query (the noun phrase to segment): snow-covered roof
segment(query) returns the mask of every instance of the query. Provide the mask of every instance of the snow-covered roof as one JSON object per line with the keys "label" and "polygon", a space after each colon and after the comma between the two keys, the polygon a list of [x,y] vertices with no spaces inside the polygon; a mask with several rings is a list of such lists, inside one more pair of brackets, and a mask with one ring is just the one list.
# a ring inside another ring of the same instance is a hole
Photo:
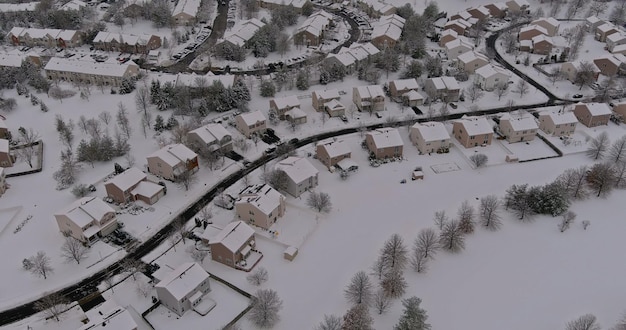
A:
{"label": "snow-covered roof", "polygon": [[473,49],[473,45],[462,39],[458,38],[450,41],[445,44],[444,47],[448,50],[454,49],[459,47],[463,47],[467,49]]}
{"label": "snow-covered roof", "polygon": [[476,10],[483,14],[483,15],[488,16],[490,15],[490,11],[489,10],[486,6],[482,5],[480,6],[478,6],[470,9]]}
{"label": "snow-covered roof", "polygon": [[539,25],[530,25],[520,29],[520,34],[528,31],[535,30],[543,34],[548,35],[548,33],[547,29]]}
{"label": "snow-covered roof", "polygon": [[115,213],[115,210],[113,209],[101,199],[96,197],[84,197],[75,201],[61,211],[56,214],[59,215],[64,215],[81,228],[95,221],[99,221],[108,213]]}
{"label": "snow-covered roof", "polygon": [[288,157],[275,165],[275,169],[283,170],[291,180],[297,184],[317,175],[318,171],[306,158],[298,157]]}
{"label": "snow-covered roof", "polygon": [[155,157],[158,158],[162,161],[171,166],[174,167],[181,163],[186,163],[186,161],[196,158],[197,154],[183,144],[179,143],[166,146],[158,150],[147,157],[147,158],[151,158]]}
{"label": "snow-covered roof", "polygon": [[438,141],[450,139],[449,133],[443,124],[439,122],[426,122],[422,123],[417,123],[412,126],[412,128],[420,132],[420,134],[424,141],[428,142],[431,141]]}
{"label": "snow-covered roof", "polygon": [[231,43],[238,46],[243,46],[247,41],[251,39],[258,30],[266,24],[256,18],[252,18],[241,22],[234,28],[229,32],[224,34],[223,40]]}
{"label": "snow-covered roof", "polygon": [[198,287],[203,282],[209,279],[209,275],[198,263],[192,262],[182,264],[165,276],[160,282],[155,285],[156,288],[163,288],[169,292],[175,299],[180,300]]}
{"label": "snow-covered roof", "polygon": [[454,37],[458,37],[458,33],[455,30],[449,29],[442,31],[440,38],[444,37],[445,36],[450,35]]}
{"label": "snow-covered roof", "polygon": [[131,67],[138,67],[132,60],[125,63],[101,62],[103,63],[88,60],[70,59],[66,58],[54,57],[49,60],[44,69],[47,70],[65,72],[79,73],[91,75],[118,77],[124,77],[130,66]]}
{"label": "snow-covered roof", "polygon": [[339,93],[337,89],[330,89],[328,90],[317,90],[312,92],[312,97],[319,99],[326,100],[335,99],[339,99],[340,97]]}
{"label": "snow-covered roof", "polygon": [[235,221],[230,223],[221,231],[215,236],[209,239],[209,244],[221,244],[233,253],[239,250],[250,238],[254,236],[254,229],[252,228],[242,221]]}
{"label": "snow-covered roof", "polygon": [[586,18],[586,22],[590,24],[594,24],[603,21],[596,16],[591,16]]}
{"label": "snow-covered roof", "polygon": [[239,200],[235,203],[247,203],[253,205],[266,214],[268,214],[278,207],[284,199],[284,196],[267,184],[256,184],[248,187],[241,192]]}
{"label": "snow-covered roof", "polygon": [[543,35],[538,35],[532,38],[531,40],[533,44],[535,44],[543,41],[548,42],[553,45],[554,45],[554,41],[553,41],[552,37],[545,35],[541,34]]}
{"label": "snow-covered roof", "polygon": [[[206,82],[206,86],[210,86],[214,83],[220,81],[225,88],[231,87],[234,84],[235,76],[230,74],[220,75],[216,75],[210,72],[205,75],[199,75],[195,73],[179,73],[174,77],[175,82],[174,83],[176,87],[187,86],[197,86],[198,79],[202,79]],[[167,76],[165,73],[163,76]]]}
{"label": "snow-covered roof", "polygon": [[614,43],[622,41],[625,39],[626,39],[626,35],[623,34],[618,32],[619,33],[614,33],[608,36],[606,39],[607,42],[611,42]]}
{"label": "snow-covered roof", "polygon": [[329,156],[331,158],[337,157],[343,155],[350,154],[351,150],[347,142],[343,140],[338,140],[330,139],[328,140],[322,141],[318,143],[318,147],[319,146],[327,151],[326,152]]}
{"label": "snow-covered roof", "polygon": [[78,11],[82,8],[86,7],[87,5],[86,3],[80,0],[71,0],[63,5],[60,9],[63,10],[74,10]]}
{"label": "snow-covered roof", "polygon": [[249,126],[255,124],[259,122],[264,122],[266,119],[262,112],[260,110],[251,112],[245,113],[243,113],[239,115],[242,120],[243,120],[245,124]]}
{"label": "snow-covered roof", "polygon": [[463,19],[467,20],[468,19],[472,17],[472,16],[468,11],[464,10],[459,12],[455,15],[452,16],[457,16],[457,15]]}
{"label": "snow-covered roof", "polygon": [[146,179],[147,175],[137,168],[133,167],[128,169],[122,173],[115,176],[106,183],[108,184],[112,184],[118,188],[123,191],[127,191],[129,188]]}
{"label": "snow-covered roof", "polygon": [[374,27],[371,34],[371,38],[374,39],[382,36],[386,36],[394,40],[399,40],[403,29],[393,24],[386,24],[384,25],[378,25],[374,26]]}
{"label": "snow-covered roof", "polygon": [[601,103],[594,102],[590,103],[580,103],[576,104],[576,107],[582,106],[587,108],[590,114],[593,116],[609,115],[613,113],[612,112],[610,108],[606,103]]}
{"label": "snow-covered roof", "polygon": [[619,67],[621,65],[625,63],[626,63],[626,57],[622,54],[612,54],[608,55],[604,55],[595,59],[594,60],[594,61],[605,60],[609,61],[614,65]]}
{"label": "snow-covered roof", "polygon": [[475,73],[479,76],[485,78],[485,79],[498,74],[509,77],[512,75],[505,69],[491,64],[487,64],[487,65],[481,67],[477,69],[476,69]]}
{"label": "snow-covered roof", "polygon": [[307,116],[305,112],[298,107],[295,107],[285,112],[285,116],[286,115],[294,119],[296,119],[303,118]]}
{"label": "snow-covered roof", "polygon": [[546,116],[550,118],[555,125],[568,124],[577,123],[578,121],[574,114],[572,112],[568,111],[551,110],[548,110],[540,112],[540,116]]}
{"label": "snow-covered roof", "polygon": [[493,133],[493,130],[488,120],[484,117],[471,117],[465,116],[460,119],[455,120],[455,122],[461,124],[465,129],[468,135],[471,136]]}
{"label": "snow-covered roof", "polygon": [[154,35],[145,34],[139,35],[127,34],[111,32],[101,31],[96,36],[93,41],[96,42],[102,42],[102,43],[115,41],[121,43],[125,43],[131,45],[146,45],[149,41]]}
{"label": "snow-covered roof", "polygon": [[324,106],[331,110],[345,109],[345,107],[340,101],[336,99],[332,99],[324,104]]}
{"label": "snow-covered roof", "polygon": [[307,0],[263,0],[263,2],[268,3],[272,3],[278,5],[287,6],[291,5],[297,9],[301,9],[306,1]]}
{"label": "snow-covered roof", "polygon": [[384,97],[384,92],[381,85],[369,85],[367,86],[362,86],[354,87],[361,97],[362,98],[367,98]]}
{"label": "snow-covered roof", "polygon": [[367,135],[370,135],[377,149],[384,148],[400,146],[403,146],[404,144],[399,132],[396,128],[381,128],[368,132]]}
{"label": "snow-covered roof", "polygon": [[15,54],[2,53],[1,55],[0,53],[0,66],[5,67],[20,67],[22,62],[24,59],[23,55]]}
{"label": "snow-covered roof", "polygon": [[439,77],[445,86],[446,89],[449,90],[458,90],[461,88],[460,87],[457,81],[454,77],[445,76],[443,77]]}
{"label": "snow-covered roof", "polygon": [[365,51],[370,55],[375,55],[381,52],[380,51],[380,50],[370,42],[366,42],[368,43],[354,43],[349,46],[348,51],[348,53],[350,49],[361,49]]}
{"label": "snow-covered roof", "polygon": [[457,57],[457,60],[463,63],[469,63],[475,60],[479,59],[484,61],[489,62],[489,58],[485,55],[481,53],[474,51],[470,51],[462,54]]}
{"label": "snow-covered roof", "polygon": [[296,33],[303,31],[308,31],[315,35],[321,35],[321,31],[325,30],[328,25],[332,20],[332,15],[328,13],[323,10],[319,10],[321,11],[316,12],[311,15],[301,24]]}
{"label": "snow-covered roof", "polygon": [[36,7],[39,2],[37,1],[38,2],[16,3],[0,3],[0,12],[10,12],[29,11],[33,11],[37,8]]}
{"label": "snow-covered roof", "polygon": [[456,19],[454,20],[448,21],[444,26],[446,29],[451,26],[455,25],[460,27],[464,29],[470,28],[472,25],[471,23],[466,20],[462,19]]}
{"label": "snow-covered roof", "polygon": [[397,90],[404,90],[408,89],[415,90],[419,89],[419,86],[416,79],[414,78],[409,78],[407,79],[401,79],[395,80],[391,82],[395,85]]}
{"label": "snow-covered roof", "polygon": [[396,14],[392,14],[390,15],[385,15],[380,17],[378,23],[379,24],[394,24],[400,27],[403,27],[406,22],[406,19]]}
{"label": "snow-covered roof", "polygon": [[211,144],[217,141],[221,141],[225,136],[231,136],[227,129],[220,124],[215,123],[211,123],[191,131],[188,133],[195,133],[203,142],[207,144]]}
{"label": "snow-covered roof", "polygon": [[561,24],[555,18],[551,17],[546,18],[544,17],[545,18],[540,18],[533,21],[529,24],[537,24],[546,23],[551,26],[555,27],[555,28],[559,26]]}
{"label": "snow-covered roof", "polygon": [[275,104],[278,109],[282,109],[294,107],[299,107],[301,103],[300,102],[300,101],[296,95],[289,95],[291,96],[287,96],[273,99]]}
{"label": "snow-covered roof", "polygon": [[136,195],[148,197],[151,197],[156,195],[161,192],[164,188],[164,187],[158,184],[148,181],[141,181],[131,192],[131,194]]}
{"label": "snow-covered roof", "polygon": [[8,125],[7,127],[5,120],[4,119],[0,117],[0,129],[8,129]]}
{"label": "snow-covered roof", "polygon": [[96,330],[105,329],[128,330],[137,329],[137,324],[131,314],[127,309],[120,306],[111,300],[106,300],[104,303],[92,309],[85,312],[89,322],[77,329],[80,330]]}
{"label": "snow-covered roof", "polygon": [[600,70],[595,63],[591,62],[584,61],[580,60],[576,60],[576,61],[569,62],[577,71],[580,70],[583,63],[587,63],[589,65],[589,69],[590,69],[597,73],[601,71]]}
{"label": "snow-covered roof", "polygon": [[611,23],[605,23],[597,27],[597,30],[603,33],[605,33],[612,30],[617,30],[616,26]]}
{"label": "snow-covered roof", "polygon": [[199,0],[179,0],[176,5],[176,6],[172,12],[172,16],[175,16],[184,13],[193,17],[195,17],[199,9],[201,1]]}
{"label": "snow-covered roof", "polygon": [[520,116],[512,115],[508,113],[504,113],[500,118],[500,126],[503,122],[507,121],[509,122],[513,130],[517,132],[521,131],[537,129],[538,127],[536,122],[533,116],[527,113],[522,113],[524,114]]}
{"label": "snow-covered roof", "polygon": [[356,58],[355,57],[351,55],[351,53],[346,52],[344,53],[332,54],[332,53],[327,56],[327,59],[334,58],[335,58],[344,66],[349,66],[355,63],[356,62]]}
{"label": "snow-covered roof", "polygon": [[0,152],[5,154],[9,153],[9,141],[6,139],[0,139]]}
{"label": "snow-covered roof", "polygon": [[406,98],[411,101],[416,100],[423,100],[424,98],[424,96],[415,90],[411,90],[403,94],[401,95]]}
{"label": "snow-covered roof", "polygon": [[612,53],[622,53],[626,51],[626,44],[621,44],[613,47]]}

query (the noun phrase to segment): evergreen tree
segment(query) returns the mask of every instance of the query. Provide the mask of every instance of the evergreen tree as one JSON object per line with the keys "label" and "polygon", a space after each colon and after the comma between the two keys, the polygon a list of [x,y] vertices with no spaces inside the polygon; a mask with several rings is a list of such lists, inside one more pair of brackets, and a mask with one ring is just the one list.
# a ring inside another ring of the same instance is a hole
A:
{"label": "evergreen tree", "polygon": [[150,100],[152,104],[156,104],[157,102],[157,98],[161,95],[159,95],[161,91],[161,85],[159,80],[153,80],[151,81],[150,92]]}
{"label": "evergreen tree", "polygon": [[161,115],[157,115],[155,119],[154,129],[155,131],[160,132],[164,130],[165,129],[165,125],[163,117]]}
{"label": "evergreen tree", "polygon": [[123,78],[119,89],[119,93],[122,94],[128,94],[134,91],[135,89],[136,88],[134,79],[124,78]]}
{"label": "evergreen tree", "polygon": [[421,299],[414,296],[409,298],[402,301],[404,308],[403,314],[400,319],[398,323],[394,328],[394,330],[427,330],[431,329],[431,325],[426,322],[428,317],[426,311],[420,307]]}
{"label": "evergreen tree", "polygon": [[309,87],[309,77],[307,73],[303,70],[299,71],[296,77],[296,87],[300,90],[307,90]]}
{"label": "evergreen tree", "polygon": [[272,97],[276,94],[276,89],[273,83],[269,80],[265,80],[261,82],[260,87],[260,95],[263,97]]}
{"label": "evergreen tree", "polygon": [[169,118],[165,127],[168,130],[170,130],[179,125],[179,124],[175,117],[173,116],[169,117]]}

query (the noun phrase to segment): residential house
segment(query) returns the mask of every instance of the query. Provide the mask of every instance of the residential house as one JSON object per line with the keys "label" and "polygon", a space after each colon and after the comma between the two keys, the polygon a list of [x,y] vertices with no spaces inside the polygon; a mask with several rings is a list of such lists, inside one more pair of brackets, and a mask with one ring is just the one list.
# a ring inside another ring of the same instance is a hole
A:
{"label": "residential house", "polygon": [[374,25],[371,34],[371,43],[375,46],[380,49],[393,48],[399,40],[401,36],[404,25],[406,21],[404,18],[394,14],[395,15],[382,16],[378,22]]}
{"label": "residential house", "polygon": [[318,185],[318,171],[306,158],[298,157],[289,157],[275,164],[275,170],[281,170],[286,173],[288,179],[285,191],[294,197],[300,197],[301,194],[312,189]]}
{"label": "residential house", "polygon": [[404,94],[412,90],[418,91],[420,88],[415,78],[410,78],[406,79],[400,79],[389,82],[388,86],[390,94],[393,99],[399,99]]}
{"label": "residential house", "polygon": [[[210,86],[217,82],[221,83],[225,88],[229,88],[233,86],[235,82],[235,75],[229,74],[220,75],[216,75],[209,71],[206,75],[200,75],[193,73],[190,74],[186,73],[179,73],[175,75],[174,84],[175,87],[187,87],[193,90],[199,87],[198,84],[199,80],[203,82],[206,86]],[[163,82],[160,78],[159,80],[163,83],[170,81],[171,75],[162,74],[162,75],[156,77],[166,77]]]}
{"label": "residential house", "polygon": [[512,0],[505,2],[508,7],[508,11],[513,12],[523,12],[527,13],[529,12],[530,4],[525,0]]}
{"label": "residential house", "polygon": [[457,19],[455,20],[451,20],[445,23],[444,27],[444,31],[449,29],[453,30],[460,36],[464,36],[469,28],[473,25],[467,21],[463,19]]}
{"label": "residential house", "polygon": [[216,236],[212,237],[207,240],[202,236],[203,241],[209,246],[212,261],[213,260],[235,268],[247,258],[255,248],[256,244],[255,240],[254,229],[249,226],[243,221],[235,221],[230,223],[219,232]]}
{"label": "residential house", "polygon": [[391,15],[396,14],[397,10],[393,5],[387,4],[383,2],[382,2],[371,1],[367,3],[368,7],[366,11],[369,12],[369,16],[373,18],[378,18],[382,16]]}
{"label": "residential house", "polygon": [[618,33],[619,31],[617,27],[611,23],[605,23],[603,24],[598,26],[595,30],[595,39],[601,42],[605,42],[608,36],[615,33]]}
{"label": "residential house", "polygon": [[490,10],[485,6],[479,6],[467,9],[467,11],[471,16],[471,17],[475,18],[479,20],[485,20],[489,18],[490,14]]}
{"label": "residential house", "polygon": [[598,81],[597,80],[601,71],[593,62],[584,62],[580,60],[570,62],[566,62],[561,65],[561,72],[567,76],[567,79],[573,83],[575,83],[579,71],[584,70],[589,70],[593,71],[594,81]]}
{"label": "residential house", "polygon": [[432,102],[438,99],[440,99],[445,102],[455,102],[459,100],[460,92],[460,87],[458,83],[454,77],[437,77],[426,79],[424,85],[425,90]]}
{"label": "residential house", "polygon": [[345,72],[349,74],[355,71],[360,64],[366,62],[373,60],[380,52],[380,50],[370,42],[366,43],[353,43],[347,48],[343,47],[335,54],[331,53],[324,59],[324,63],[332,67],[334,65],[338,65],[344,68]]}
{"label": "residential house", "polygon": [[605,55],[601,57],[594,59],[593,62],[598,68],[601,74],[611,77],[623,73],[626,68],[626,56],[619,54],[612,54],[608,55]]}
{"label": "residential house", "polygon": [[626,55],[626,44],[621,44],[623,45],[617,45],[613,47],[612,54],[617,54]]}
{"label": "residential house", "polygon": [[12,153],[10,149],[9,142],[7,139],[0,139],[0,167],[12,167],[16,159],[14,155],[12,155]]}
{"label": "residential house", "polygon": [[311,95],[312,97],[312,105],[315,110],[319,112],[324,110],[326,103],[332,100],[340,101],[340,97],[338,89],[331,89],[329,90],[319,90],[313,91]]}
{"label": "residential house", "polygon": [[470,51],[457,56],[457,67],[461,70],[469,74],[474,74],[475,70],[484,66],[490,63],[489,58],[485,55],[481,53],[474,51]]}
{"label": "residential house", "polygon": [[625,35],[620,32],[616,33],[614,33],[609,35],[606,39],[606,48],[607,48],[609,52],[613,52],[615,46],[626,44],[626,35]]}
{"label": "residential house", "polygon": [[228,43],[235,46],[242,47],[246,47],[247,43],[254,35],[257,31],[266,24],[255,18],[251,19],[245,20],[240,22],[232,29],[224,34],[224,37],[217,43]]}
{"label": "residential house", "polygon": [[533,25],[538,25],[542,27],[547,30],[547,35],[553,37],[557,35],[558,35],[560,24],[557,20],[552,17],[547,17],[549,18],[540,18],[531,22],[530,24]]}
{"label": "residential house", "polygon": [[590,16],[585,19],[585,24],[588,30],[591,31],[596,31],[597,27],[601,25],[606,23],[606,21],[600,19],[596,16]]}
{"label": "residential house", "polygon": [[144,8],[146,4],[150,0],[132,0],[128,2],[127,1],[123,10],[124,15],[131,18],[131,19],[139,17],[141,17],[142,13],[144,12]]}
{"label": "residential house", "polygon": [[459,143],[466,148],[470,148],[478,146],[490,145],[493,137],[493,130],[488,120],[484,117],[471,117],[465,116],[460,119],[454,121],[452,133]]}
{"label": "residential house", "polygon": [[296,124],[303,124],[307,122],[307,116],[305,112],[298,107],[288,110],[285,114],[285,121],[286,119],[289,123]]}
{"label": "residential house", "polygon": [[302,14],[302,8],[306,3],[310,3],[309,0],[258,0],[259,7],[264,8],[271,11],[277,8],[282,7],[289,6],[293,8],[300,14]]}
{"label": "residential house", "polygon": [[536,54],[545,55],[550,55],[554,46],[555,46],[553,38],[545,35],[539,35],[531,38],[532,46],[532,52]]}
{"label": "residential house", "polygon": [[222,153],[227,153],[233,149],[232,142],[232,136],[226,128],[220,124],[215,123],[211,123],[188,132],[187,135],[187,139],[191,144],[208,150],[212,152],[218,151]]}
{"label": "residential house", "polygon": [[175,181],[180,174],[187,172],[194,173],[199,169],[198,160],[198,155],[183,144],[179,143],[166,146],[147,156],[147,164],[148,172],[165,179]]}
{"label": "residential house", "polygon": [[614,104],[612,111],[613,111],[615,116],[623,122],[626,121],[626,101],[622,101]]}
{"label": "residential house", "polygon": [[6,177],[5,169],[4,167],[0,167],[0,197],[5,192],[7,188]]}
{"label": "residential house", "polygon": [[443,123],[437,122],[427,122],[421,123],[417,122],[410,129],[409,137],[411,141],[417,148],[420,154],[429,154],[434,152],[438,152],[449,149],[450,143],[450,136]]}
{"label": "residential house", "polygon": [[116,33],[101,31],[94,37],[93,44],[94,48],[105,51],[139,54],[146,54],[150,51],[161,47],[162,41],[160,36],[147,34],[139,35]]}
{"label": "residential house", "polygon": [[115,210],[112,208],[100,198],[96,197],[84,197],[77,200],[54,215],[61,233],[72,237],[84,243],[92,243],[100,237],[104,237],[114,231],[118,227]]}
{"label": "residential house", "polygon": [[609,106],[605,103],[597,103],[577,103],[574,108],[573,112],[579,122],[588,127],[594,127],[602,125],[608,125],[612,112]]}
{"label": "residential house", "polygon": [[105,300],[103,303],[91,309],[84,311],[86,319],[83,324],[78,330],[106,330],[110,329],[123,330],[138,330],[137,318],[141,318],[141,316],[130,306],[126,308],[119,306],[112,300]]}
{"label": "residential house", "polygon": [[117,203],[126,203],[140,200],[147,204],[151,205],[157,202],[161,197],[165,195],[165,187],[161,185],[152,182],[147,179],[147,175],[140,170],[133,167],[115,176],[104,184],[107,196]]}
{"label": "residential house", "polygon": [[182,264],[173,270],[162,279],[154,286],[160,303],[179,316],[183,316],[185,312],[192,309],[202,301],[202,297],[211,290],[209,281],[210,277],[200,264],[193,262],[188,262]]}
{"label": "residential house", "polygon": [[380,128],[366,133],[365,141],[368,149],[375,159],[381,159],[397,157],[403,157],[403,148],[404,144],[399,132],[396,128]]}
{"label": "residential house", "polygon": [[380,85],[371,85],[367,86],[361,86],[353,88],[353,101],[354,103],[360,111],[372,112],[383,111],[385,108],[385,95],[383,89]]}
{"label": "residential house", "polygon": [[468,20],[473,17],[472,14],[465,10],[452,15],[449,19],[451,20],[455,20],[459,19]]}
{"label": "residential house", "polygon": [[574,133],[578,121],[576,117],[572,112],[559,110],[547,110],[539,113],[539,128],[546,133],[557,137],[568,136]]}
{"label": "residential house", "polygon": [[34,12],[36,8],[39,3],[39,1],[33,1],[35,2],[15,3],[0,3],[0,12]]}
{"label": "residential house", "polygon": [[7,35],[7,39],[10,40],[13,45],[23,45],[33,47],[38,46],[48,48],[58,47],[65,48],[72,48],[82,45],[83,32],[72,30],[48,29],[13,27]]}
{"label": "residential house", "polygon": [[319,46],[323,40],[325,32],[329,27],[333,19],[332,15],[323,10],[314,13],[307,18],[298,28],[294,34],[294,42],[296,45]]}
{"label": "residential house", "polygon": [[269,101],[269,105],[270,111],[273,111],[279,119],[284,120],[285,118],[285,113],[290,110],[296,108],[300,108],[301,104],[300,101],[296,95],[287,96],[278,98],[274,98]]}
{"label": "residential house", "polygon": [[448,30],[443,30],[441,34],[439,39],[438,44],[440,47],[444,47],[446,43],[455,40],[459,38],[459,34],[453,29],[446,29]]}
{"label": "residential house", "polygon": [[494,90],[498,85],[504,84],[508,84],[511,74],[505,69],[499,66],[488,64],[476,70],[475,83],[482,89],[488,91]]}
{"label": "residential house", "polygon": [[254,134],[262,134],[266,129],[266,119],[261,111],[252,111],[254,112],[243,113],[235,117],[236,127],[242,134],[248,138]]}
{"label": "residential house", "polygon": [[534,140],[538,127],[534,117],[526,112],[521,112],[518,114],[511,115],[513,114],[506,113],[500,117],[499,128],[500,132],[506,139],[509,143],[529,141]]}
{"label": "residential house", "polygon": [[60,10],[72,10],[79,11],[82,9],[87,7],[87,3],[84,2],[80,0],[72,0],[68,2],[67,2],[60,7]]}
{"label": "residential house", "polygon": [[518,35],[518,39],[519,41],[526,40],[531,40],[535,37],[539,35],[548,35],[548,31],[543,27],[538,25],[528,25],[530,26],[526,26],[521,29]]}
{"label": "residential house", "polygon": [[499,2],[495,3],[492,3],[484,5],[489,11],[491,17],[502,19],[506,16],[508,10],[508,6],[503,2]]}
{"label": "residential house", "polygon": [[333,139],[328,139],[330,140],[320,141],[316,146],[316,158],[330,169],[334,166],[339,162],[347,158],[351,158],[351,150],[347,142],[343,140]]}
{"label": "residential house", "polygon": [[119,63],[105,62],[101,63],[88,60],[53,57],[49,61],[44,68],[47,78],[54,81],[64,81],[78,84],[83,83],[94,85],[118,87],[121,86],[123,80],[135,77],[139,74],[139,66],[132,61],[124,63]]}
{"label": "residential house", "polygon": [[278,219],[284,215],[286,210],[285,197],[272,187],[266,184],[258,184],[246,187],[240,194],[238,201],[235,202],[235,209],[238,218],[248,223],[268,230]]}
{"label": "residential house", "polygon": [[462,39],[456,39],[447,43],[446,43],[444,47],[446,51],[447,58],[450,60],[456,60],[458,56],[462,54],[473,50],[474,48],[472,44],[467,42]]}
{"label": "residential house", "polygon": [[8,139],[10,133],[9,132],[8,127],[6,124],[6,123],[2,117],[0,117],[0,139]]}
{"label": "residential house", "polygon": [[195,24],[198,11],[200,7],[201,1],[199,0],[178,0],[174,9],[172,12],[172,17],[175,24],[180,25],[191,25]]}

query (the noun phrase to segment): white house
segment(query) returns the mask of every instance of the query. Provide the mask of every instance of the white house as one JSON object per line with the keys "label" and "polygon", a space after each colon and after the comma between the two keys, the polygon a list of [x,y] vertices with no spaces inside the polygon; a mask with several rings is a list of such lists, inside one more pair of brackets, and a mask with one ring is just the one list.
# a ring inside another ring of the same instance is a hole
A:
{"label": "white house", "polygon": [[91,243],[95,241],[100,237],[106,236],[115,230],[118,225],[115,210],[113,209],[100,198],[94,197],[84,197],[77,200],[62,210],[54,214],[58,227],[61,232],[85,243]]}
{"label": "white house", "polygon": [[284,215],[286,208],[285,197],[279,192],[267,184],[259,184],[247,187],[239,194],[239,198],[235,205],[237,217],[248,223],[262,228],[269,229],[278,219]]}
{"label": "white house", "polygon": [[126,308],[120,306],[111,300],[107,300],[100,305],[84,312],[87,319],[86,323],[77,330],[103,330],[107,329],[124,330],[135,330],[139,329],[137,320],[134,318],[140,318],[141,316],[130,306]]}
{"label": "white house", "polygon": [[486,65],[490,62],[488,57],[481,53],[474,51],[470,51],[457,56],[457,67],[462,70],[469,74],[475,73],[475,70]]}
{"label": "white house", "polygon": [[251,135],[263,133],[266,129],[266,119],[261,111],[252,111],[254,112],[243,113],[235,117],[236,126],[239,131],[245,136],[249,138]]}
{"label": "white house", "polygon": [[221,43],[226,42],[239,47],[244,47],[246,43],[250,40],[259,29],[266,24],[256,18],[252,18],[241,22],[234,28],[226,33],[225,33],[223,38],[218,42]]}
{"label": "white house", "polygon": [[489,64],[480,68],[475,71],[476,75],[475,74],[476,79],[475,83],[479,85],[483,90],[491,90],[495,89],[498,85],[503,84],[508,84],[508,80],[510,79],[511,75],[507,70],[501,67]]}
{"label": "white house", "polygon": [[306,158],[298,157],[288,157],[278,163],[274,168],[285,172],[288,178],[288,181],[286,191],[294,197],[298,197],[303,193],[313,188],[318,185],[318,171]]}
{"label": "white house", "polygon": [[197,263],[188,262],[182,264],[168,274],[155,285],[157,296],[162,305],[178,315],[181,316],[187,311],[194,308],[197,304],[201,302],[204,295],[210,291],[209,274]]}

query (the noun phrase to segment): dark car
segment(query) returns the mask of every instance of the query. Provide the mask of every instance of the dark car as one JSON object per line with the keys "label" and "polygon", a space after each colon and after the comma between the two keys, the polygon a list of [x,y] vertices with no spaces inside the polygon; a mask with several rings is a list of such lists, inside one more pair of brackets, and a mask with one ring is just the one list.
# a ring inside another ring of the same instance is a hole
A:
{"label": "dark car", "polygon": [[454,103],[450,102],[449,105],[452,109],[456,109],[459,107]]}
{"label": "dark car", "polygon": [[299,141],[299,139],[297,138],[291,138],[293,139],[289,140],[289,143],[293,145],[297,144]]}
{"label": "dark car", "polygon": [[575,94],[572,96],[574,99],[578,99],[583,97],[583,95],[581,94]]}

